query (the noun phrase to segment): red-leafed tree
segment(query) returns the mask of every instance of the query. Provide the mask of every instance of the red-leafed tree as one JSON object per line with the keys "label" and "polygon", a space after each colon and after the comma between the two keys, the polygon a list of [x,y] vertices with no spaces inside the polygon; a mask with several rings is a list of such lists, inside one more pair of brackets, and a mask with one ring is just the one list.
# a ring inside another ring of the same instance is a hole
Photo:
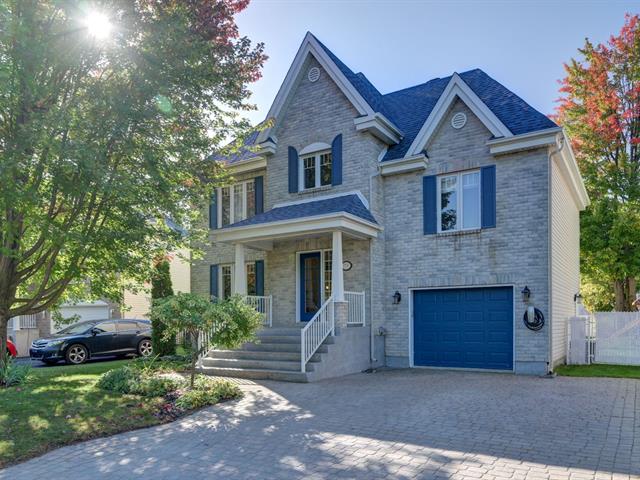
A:
{"label": "red-leafed tree", "polygon": [[624,25],[617,36],[612,36],[606,44],[595,45],[587,39],[584,47],[579,50],[582,57],[565,65],[567,76],[562,80],[561,93],[555,119],[566,128],[572,140],[577,159],[592,203],[581,216],[581,264],[586,303],[592,308],[601,309],[631,310],[640,273],[640,16],[627,14]]}
{"label": "red-leafed tree", "polygon": [[36,313],[56,305],[70,290],[90,288],[89,296],[117,298],[122,292],[120,279],[129,278],[141,283],[151,277],[152,258],[187,244],[190,239],[167,227],[166,218],[188,229],[201,223],[198,216],[224,172],[206,158],[218,144],[245,125],[236,112],[250,108],[248,84],[258,78],[264,59],[263,46],[240,36],[233,16],[246,7],[249,0],[0,0],[0,363],[6,346],[7,322],[11,317]]}

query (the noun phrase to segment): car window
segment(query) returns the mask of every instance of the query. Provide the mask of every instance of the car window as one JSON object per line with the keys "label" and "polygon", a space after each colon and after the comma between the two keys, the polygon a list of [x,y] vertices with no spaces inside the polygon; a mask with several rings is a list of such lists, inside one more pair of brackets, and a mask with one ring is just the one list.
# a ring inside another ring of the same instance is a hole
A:
{"label": "car window", "polygon": [[127,331],[135,331],[139,330],[139,328],[137,322],[129,321],[119,321],[118,324],[118,331],[122,332]]}
{"label": "car window", "polygon": [[151,328],[150,324],[145,322],[137,322],[138,326],[138,329],[143,330],[147,330]]}
{"label": "car window", "polygon": [[93,328],[96,330],[100,332],[111,332],[115,333],[116,331],[116,326],[115,322],[103,322],[98,324]]}
{"label": "car window", "polygon": [[94,326],[94,323],[85,322],[72,325],[63,329],[58,332],[60,334],[67,334],[72,335],[81,334],[87,332],[90,328]]}

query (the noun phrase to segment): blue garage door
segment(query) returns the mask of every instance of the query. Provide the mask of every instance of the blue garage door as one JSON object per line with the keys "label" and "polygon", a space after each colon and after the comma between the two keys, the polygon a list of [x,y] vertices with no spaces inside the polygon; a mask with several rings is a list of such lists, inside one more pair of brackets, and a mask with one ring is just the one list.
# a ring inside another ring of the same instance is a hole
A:
{"label": "blue garage door", "polygon": [[489,288],[449,289],[414,291],[414,366],[427,366],[511,370],[513,366],[513,291],[511,287],[493,287]]}

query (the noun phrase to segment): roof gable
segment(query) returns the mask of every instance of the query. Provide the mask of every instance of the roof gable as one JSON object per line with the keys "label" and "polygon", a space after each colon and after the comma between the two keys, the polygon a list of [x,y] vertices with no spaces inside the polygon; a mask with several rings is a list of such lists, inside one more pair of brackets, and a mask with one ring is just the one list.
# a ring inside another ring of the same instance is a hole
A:
{"label": "roof gable", "polygon": [[[307,33],[267,115],[267,119],[273,119],[277,125],[279,115],[295,85],[296,80],[300,74],[305,61],[308,55],[312,55],[356,109],[360,115],[365,116],[373,115],[375,111],[359,90],[355,88],[351,80],[359,80],[350,70],[323,46],[318,41],[311,33]],[[266,139],[273,127],[261,131],[258,139],[258,143]]]}

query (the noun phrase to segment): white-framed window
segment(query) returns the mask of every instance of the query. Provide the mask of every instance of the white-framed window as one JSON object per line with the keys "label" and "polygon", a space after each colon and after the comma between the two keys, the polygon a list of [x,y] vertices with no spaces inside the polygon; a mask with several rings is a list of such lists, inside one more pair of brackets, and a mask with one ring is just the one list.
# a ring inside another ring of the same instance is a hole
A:
{"label": "white-framed window", "polygon": [[476,170],[447,175],[439,176],[437,181],[438,217],[438,232],[448,232],[477,229],[481,227],[481,200],[480,171]]}
{"label": "white-framed window", "polygon": [[255,179],[244,181],[230,186],[218,188],[218,228],[224,227],[255,215]]}
{"label": "white-framed window", "polygon": [[331,151],[321,151],[300,157],[299,174],[299,191],[316,188],[332,184],[332,156]]}
{"label": "white-framed window", "polygon": [[[218,290],[219,298],[225,299],[231,296],[234,288],[235,272],[234,264],[225,264],[220,266],[218,276],[219,274]],[[247,291],[247,295],[256,295],[257,290],[256,289],[257,282],[255,262],[246,262],[245,267],[246,271]]]}
{"label": "white-framed window", "polygon": [[220,265],[219,297],[220,299],[225,299],[231,296],[233,291],[234,273],[234,269],[232,264]]}
{"label": "white-framed window", "polygon": [[323,271],[323,286],[324,294],[323,301],[330,297],[332,292],[332,250],[324,250],[322,253],[324,266]]}
{"label": "white-framed window", "polygon": [[255,262],[246,263],[246,268],[247,290],[247,295],[254,296],[258,293],[256,287],[257,286],[256,279],[257,279],[256,274],[256,266]]}

